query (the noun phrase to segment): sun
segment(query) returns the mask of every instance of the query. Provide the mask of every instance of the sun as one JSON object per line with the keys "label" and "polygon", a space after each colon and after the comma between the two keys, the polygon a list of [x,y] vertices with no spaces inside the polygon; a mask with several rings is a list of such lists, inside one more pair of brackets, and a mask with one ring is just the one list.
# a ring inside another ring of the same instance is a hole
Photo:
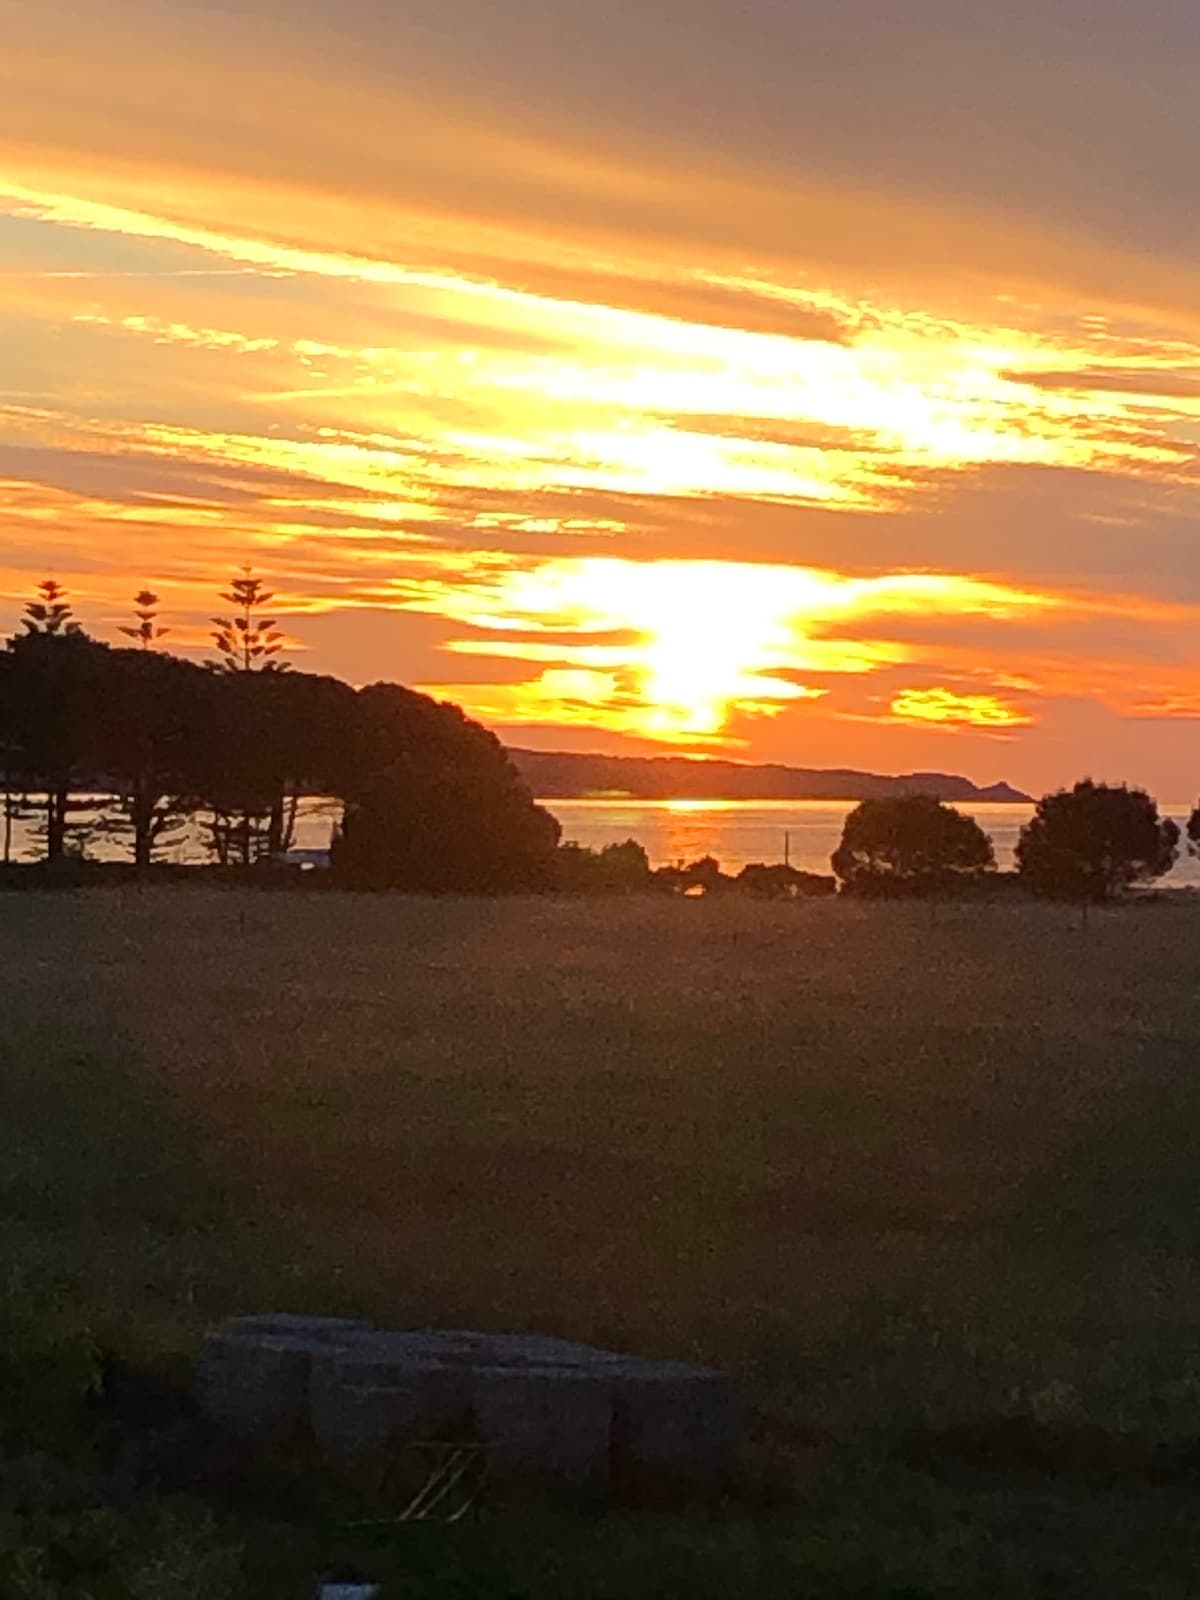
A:
{"label": "sun", "polygon": [[[971,579],[937,574],[896,574],[859,578],[811,568],[724,561],[595,557],[553,560],[530,566],[488,570],[471,583],[430,581],[406,598],[408,606],[452,618],[472,631],[445,646],[454,654],[528,663],[531,675],[522,682],[425,685],[430,691],[449,695],[486,720],[510,723],[559,723],[628,733],[663,743],[709,746],[737,743],[745,719],[774,717],[794,703],[825,697],[838,675],[867,673],[906,662],[908,647],[887,638],[888,619],[936,609],[964,614],[1010,615],[1048,603],[1042,596]],[[924,695],[905,706],[926,716],[970,709],[976,722],[984,719],[984,696],[952,706]],[[838,637],[838,623],[875,621],[878,635],[867,638],[859,626]]]}

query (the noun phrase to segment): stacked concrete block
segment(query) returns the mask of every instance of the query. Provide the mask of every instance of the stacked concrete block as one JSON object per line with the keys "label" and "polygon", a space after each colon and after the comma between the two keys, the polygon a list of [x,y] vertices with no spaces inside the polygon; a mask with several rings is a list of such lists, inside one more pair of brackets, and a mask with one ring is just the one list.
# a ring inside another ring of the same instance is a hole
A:
{"label": "stacked concrete block", "polygon": [[397,1443],[473,1438],[487,1446],[493,1474],[502,1479],[529,1478],[603,1490],[612,1475],[628,1483],[716,1484],[729,1472],[739,1444],[740,1424],[736,1392],[726,1377],[703,1367],[630,1357],[566,1340],[537,1335],[492,1335],[463,1330],[388,1332],[348,1319],[263,1316],[233,1319],[208,1339],[198,1372],[200,1402],[207,1415],[226,1429],[250,1440],[273,1444],[306,1430],[330,1461],[372,1456]]}
{"label": "stacked concrete block", "polygon": [[310,1380],[314,1362],[345,1342],[370,1332],[370,1324],[349,1319],[333,1319],[282,1315],[233,1318],[206,1342],[197,1370],[198,1399],[204,1414],[234,1435],[260,1443],[279,1443],[308,1428],[310,1413]]}
{"label": "stacked concrete block", "polygon": [[417,1357],[400,1362],[392,1355],[353,1350],[321,1358],[314,1364],[310,1393],[311,1430],[321,1450],[332,1459],[351,1460],[384,1451],[395,1441],[447,1439],[462,1435],[471,1415],[472,1394],[469,1371],[461,1367]]}
{"label": "stacked concrete block", "polygon": [[545,1479],[575,1488],[605,1489],[609,1482],[613,1411],[612,1393],[600,1375],[583,1364],[553,1367],[511,1365],[482,1368],[475,1373],[473,1415],[481,1438],[491,1444],[489,1459],[492,1472],[499,1478]]}

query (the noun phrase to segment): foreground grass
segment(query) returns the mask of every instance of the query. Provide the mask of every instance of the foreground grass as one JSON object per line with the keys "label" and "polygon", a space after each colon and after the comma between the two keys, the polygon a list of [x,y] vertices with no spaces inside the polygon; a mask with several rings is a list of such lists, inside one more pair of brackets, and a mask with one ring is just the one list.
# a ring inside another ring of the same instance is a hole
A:
{"label": "foreground grass", "polygon": [[[304,1595],[321,1568],[352,1567],[391,1580],[400,1595],[1193,1595],[1199,1570],[1200,1290],[1194,1156],[1200,1125],[1200,909],[1185,898],[1102,915],[1084,934],[1068,912],[1030,905],[951,909],[935,927],[921,908],[881,905],[416,901],[166,890],[6,897],[0,927],[0,1258],[5,1264],[0,1593],[21,1600],[64,1594]],[[741,1374],[757,1414],[744,1491],[718,1513],[679,1518],[498,1513],[468,1527],[347,1533],[355,1511],[317,1476],[277,1462],[233,1469],[174,1396],[204,1327],[229,1311],[270,1307],[361,1311],[394,1321],[538,1327],[656,1353],[712,1358]]]}

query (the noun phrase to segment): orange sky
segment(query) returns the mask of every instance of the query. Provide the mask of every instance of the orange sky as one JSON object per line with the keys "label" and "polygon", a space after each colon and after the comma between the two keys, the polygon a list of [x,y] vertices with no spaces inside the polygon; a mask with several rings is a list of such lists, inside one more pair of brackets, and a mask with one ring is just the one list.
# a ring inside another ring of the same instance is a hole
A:
{"label": "orange sky", "polygon": [[1195,61],[1200,24],[1179,4],[1015,3],[1000,22],[946,3],[806,5],[796,0],[644,0],[591,9],[535,0],[445,0],[436,7],[349,0],[336,13],[306,1],[70,0],[17,14],[0,65],[0,581],[10,612],[47,571],[69,584],[86,624],[110,638],[144,582],[159,590],[179,639],[199,646],[216,587],[248,562],[285,596],[300,664],[362,680],[390,676],[456,699],[511,740],[548,747],[687,750],[815,765],[950,769],[1042,788],[1085,773],[1140,781],[1179,801],[1200,787],[1193,732],[1200,705],[1200,606],[1195,459],[1200,437],[1200,306],[1194,223],[1179,200],[1200,152],[1183,61]]}

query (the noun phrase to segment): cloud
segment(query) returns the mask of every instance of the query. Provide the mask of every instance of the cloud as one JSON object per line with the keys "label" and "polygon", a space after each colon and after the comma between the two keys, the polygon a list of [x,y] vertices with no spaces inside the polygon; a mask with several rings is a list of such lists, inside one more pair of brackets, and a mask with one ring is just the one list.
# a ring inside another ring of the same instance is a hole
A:
{"label": "cloud", "polygon": [[218,571],[253,559],[311,623],[321,663],[443,686],[482,714],[531,729],[845,759],[868,724],[880,750],[987,752],[1005,729],[1032,768],[1072,760],[1085,731],[1129,750],[1134,726],[1168,762],[1167,725],[1194,703],[1200,336],[1193,222],[1177,195],[1200,154],[1187,79],[1199,24],[1178,5],[1016,1],[1005,12],[941,0],[817,7],[752,0],[617,0],[603,11],[546,0],[450,0],[426,9],[346,0],[336,28],[316,0],[254,0],[217,10],[205,0],[66,0],[13,18],[0,67],[1,242],[9,265],[0,317],[0,491],[8,593],[52,561],[106,626],[136,573],[162,584],[186,636]]}
{"label": "cloud", "polygon": [[1035,718],[1011,701],[995,695],[962,694],[943,687],[909,688],[894,696],[890,703],[890,714],[902,721],[916,721],[949,727],[968,725],[976,728],[1001,730],[1030,725]]}

